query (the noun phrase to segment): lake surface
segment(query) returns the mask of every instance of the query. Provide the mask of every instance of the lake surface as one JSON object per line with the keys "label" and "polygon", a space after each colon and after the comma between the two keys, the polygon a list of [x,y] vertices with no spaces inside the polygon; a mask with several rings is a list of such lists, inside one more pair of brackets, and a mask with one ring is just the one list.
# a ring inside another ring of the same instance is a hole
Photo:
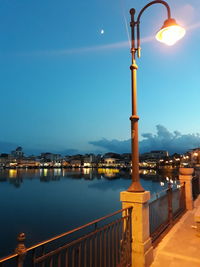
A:
{"label": "lake surface", "polygon": [[[12,169],[8,170],[0,170],[0,257],[5,256],[13,252],[16,245],[16,238],[19,232],[25,232],[26,236],[26,245],[27,247],[38,242],[49,238],[56,235],[113,212],[122,208],[119,198],[120,192],[127,189],[131,183],[130,174],[127,172],[119,172],[118,170],[104,169],[93,170],[91,169],[43,169],[25,170],[19,169],[17,170]],[[149,176],[146,170],[146,175],[141,174],[141,180],[142,186],[153,194],[154,193],[162,190],[167,184],[165,177],[156,175],[153,171]]]}

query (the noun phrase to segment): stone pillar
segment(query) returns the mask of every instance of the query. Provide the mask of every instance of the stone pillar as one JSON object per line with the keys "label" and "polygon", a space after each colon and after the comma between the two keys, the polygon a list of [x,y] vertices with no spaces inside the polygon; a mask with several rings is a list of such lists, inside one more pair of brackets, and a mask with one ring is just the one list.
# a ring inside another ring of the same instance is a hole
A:
{"label": "stone pillar", "polygon": [[136,193],[124,191],[120,193],[120,199],[122,202],[122,208],[133,207],[132,214],[132,267],[146,267],[150,266],[153,261],[153,249],[150,236],[149,227],[149,207],[148,202],[150,198],[150,192],[146,191],[141,193]]}
{"label": "stone pillar", "polygon": [[200,192],[200,170],[198,169],[199,170],[195,170],[195,176],[198,177],[199,183],[199,194]]}
{"label": "stone pillar", "polygon": [[188,210],[192,210],[194,206],[193,200],[192,189],[192,181],[193,177],[192,175],[194,171],[194,169],[192,168],[179,168],[179,177],[180,183],[186,182],[185,183],[185,191],[186,205],[186,209]]}

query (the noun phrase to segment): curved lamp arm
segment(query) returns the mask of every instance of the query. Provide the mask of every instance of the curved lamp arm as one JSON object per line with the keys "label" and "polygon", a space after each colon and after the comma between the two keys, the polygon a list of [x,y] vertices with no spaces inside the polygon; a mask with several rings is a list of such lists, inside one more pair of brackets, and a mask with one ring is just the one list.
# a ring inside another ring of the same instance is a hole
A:
{"label": "curved lamp arm", "polygon": [[141,51],[140,44],[140,20],[141,16],[146,9],[150,6],[154,5],[155,4],[161,4],[165,6],[167,10],[167,15],[169,20],[171,17],[171,13],[170,8],[167,2],[160,0],[157,0],[153,1],[144,6],[139,13],[136,21],[134,21],[135,8],[130,10],[131,18],[131,26],[133,26],[132,29],[136,24],[137,26],[137,48],[135,48],[134,31],[134,29],[133,29],[132,30],[132,51],[136,51],[137,49],[137,53],[138,59],[140,56],[140,49]]}
{"label": "curved lamp arm", "polygon": [[140,18],[144,11],[150,6],[154,4],[162,4],[166,7],[167,11],[168,19],[171,18],[171,13],[170,8],[167,2],[160,0],[157,0],[153,1],[149,3],[141,9],[141,10],[138,15],[136,23],[139,23],[140,22]]}

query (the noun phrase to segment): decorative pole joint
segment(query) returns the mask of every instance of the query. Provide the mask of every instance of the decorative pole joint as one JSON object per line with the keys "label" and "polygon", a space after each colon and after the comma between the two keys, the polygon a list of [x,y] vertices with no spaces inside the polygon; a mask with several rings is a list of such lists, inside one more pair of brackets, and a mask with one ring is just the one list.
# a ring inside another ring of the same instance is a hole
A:
{"label": "decorative pole joint", "polygon": [[132,115],[130,118],[131,121],[138,121],[139,120],[139,116],[135,115]]}
{"label": "decorative pole joint", "polygon": [[131,8],[130,10],[130,14],[133,15],[135,15],[136,11],[134,8]]}
{"label": "decorative pole joint", "polygon": [[[132,64],[130,67],[131,70],[135,70],[133,69],[137,70],[138,68],[137,64]],[[134,51],[138,50],[136,49],[132,49],[131,52]]]}

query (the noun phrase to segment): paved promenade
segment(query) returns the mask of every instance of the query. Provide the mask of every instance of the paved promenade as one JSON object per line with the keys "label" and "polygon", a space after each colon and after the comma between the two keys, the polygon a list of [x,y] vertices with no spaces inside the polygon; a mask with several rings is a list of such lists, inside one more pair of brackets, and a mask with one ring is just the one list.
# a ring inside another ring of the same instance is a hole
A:
{"label": "paved promenade", "polygon": [[151,266],[152,267],[200,267],[200,237],[196,237],[196,230],[191,226],[195,226],[194,218],[194,214],[198,206],[200,206],[200,195],[194,203],[195,208],[191,211],[186,212],[176,225],[171,229],[157,246],[154,250],[154,261]]}

